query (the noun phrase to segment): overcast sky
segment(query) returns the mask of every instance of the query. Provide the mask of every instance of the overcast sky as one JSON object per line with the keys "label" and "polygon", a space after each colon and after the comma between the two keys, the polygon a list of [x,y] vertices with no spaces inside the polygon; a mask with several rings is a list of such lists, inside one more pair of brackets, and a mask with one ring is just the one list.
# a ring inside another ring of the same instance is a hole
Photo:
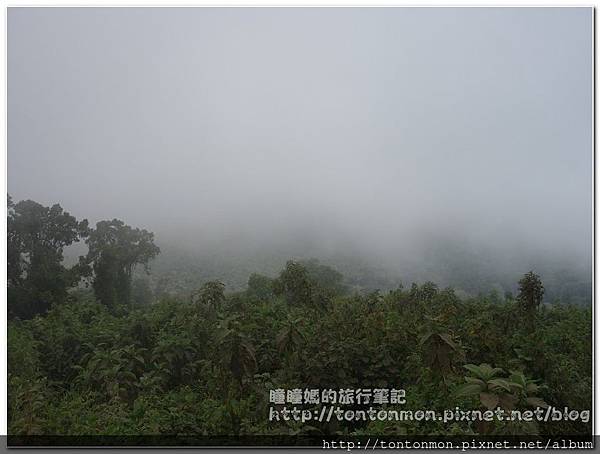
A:
{"label": "overcast sky", "polygon": [[8,190],[15,200],[30,198],[45,204],[58,203],[77,217],[94,221],[114,217],[161,234],[217,241],[235,238],[256,241],[316,236],[330,242],[343,239],[375,250],[410,241],[415,232],[455,233],[513,247],[527,241],[542,249],[590,254],[592,214],[592,8],[422,8],[280,8],[151,8],[8,8]]}

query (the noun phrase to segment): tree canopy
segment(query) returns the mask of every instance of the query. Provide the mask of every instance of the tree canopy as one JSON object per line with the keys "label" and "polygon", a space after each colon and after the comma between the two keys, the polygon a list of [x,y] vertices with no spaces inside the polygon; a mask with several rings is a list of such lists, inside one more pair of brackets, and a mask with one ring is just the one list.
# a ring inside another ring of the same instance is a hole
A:
{"label": "tree canopy", "polygon": [[67,290],[78,282],[80,277],[80,266],[68,268],[63,265],[63,254],[64,248],[88,236],[89,232],[87,220],[79,221],[57,204],[47,207],[31,200],[25,200],[14,204],[9,195],[8,202],[7,233],[7,273],[9,300],[9,313],[23,318],[46,312],[54,302],[63,301],[67,296]]}
{"label": "tree canopy", "polygon": [[89,250],[85,260],[85,265],[91,265],[93,272],[93,288],[98,299],[107,306],[113,308],[118,304],[130,305],[131,297],[132,274],[136,265],[141,265],[147,270],[148,262],[160,252],[159,247],[154,244],[154,234],[145,230],[128,226],[122,221],[114,219],[110,221],[99,221],[86,240]]}

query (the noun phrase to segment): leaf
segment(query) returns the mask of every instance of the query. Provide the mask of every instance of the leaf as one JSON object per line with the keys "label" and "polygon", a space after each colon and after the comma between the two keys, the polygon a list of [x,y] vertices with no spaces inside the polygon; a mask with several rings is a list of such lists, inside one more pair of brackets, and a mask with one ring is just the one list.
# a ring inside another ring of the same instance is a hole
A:
{"label": "leaf", "polygon": [[481,392],[479,396],[480,396],[480,400],[483,405],[490,410],[494,409],[498,406],[499,400],[499,396],[495,394],[489,393]]}
{"label": "leaf", "polygon": [[502,388],[503,389],[508,392],[511,392],[511,385],[519,385],[510,382],[504,379],[493,379],[488,381],[488,386],[492,389]]}
{"label": "leaf", "polygon": [[509,380],[514,383],[518,384],[521,389],[525,388],[527,381],[525,377],[522,373],[518,372],[514,372],[510,375]]}
{"label": "leaf", "polygon": [[486,385],[487,386],[485,382],[479,378],[471,377],[468,376],[464,378],[467,383],[476,384],[482,387],[481,388],[481,389],[485,389]]}
{"label": "leaf", "polygon": [[445,333],[441,333],[440,335],[439,333],[439,337],[454,350],[459,350],[460,348],[452,339],[449,335]]}
{"label": "leaf", "polygon": [[482,389],[480,385],[467,383],[458,387],[455,391],[454,394],[455,397],[471,396],[480,393]]}
{"label": "leaf", "polygon": [[128,378],[134,381],[138,380],[137,379],[136,375],[129,371],[125,371],[123,374],[123,376]]}
{"label": "leaf", "polygon": [[429,332],[427,332],[421,337],[419,342],[421,346],[425,344],[429,339],[432,335],[433,334],[430,330]]}
{"label": "leaf", "polygon": [[479,378],[483,378],[483,373],[479,366],[472,364],[467,364],[463,366],[463,367],[475,375]]}
{"label": "leaf", "polygon": [[549,406],[543,399],[536,397],[528,397],[526,400],[527,404],[533,407],[535,407],[548,408]]}

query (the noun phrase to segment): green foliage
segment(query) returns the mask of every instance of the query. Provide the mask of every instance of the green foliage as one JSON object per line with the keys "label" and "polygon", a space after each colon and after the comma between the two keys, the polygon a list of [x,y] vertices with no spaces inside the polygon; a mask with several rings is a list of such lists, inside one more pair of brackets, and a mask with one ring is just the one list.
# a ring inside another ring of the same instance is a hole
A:
{"label": "green foliage", "polygon": [[456,340],[454,335],[448,331],[442,322],[442,318],[439,316],[434,318],[428,317],[424,326],[424,333],[421,337],[420,341],[420,345],[424,353],[423,361],[425,365],[435,372],[443,374],[447,374],[451,372],[455,363],[464,359],[464,353],[462,348]]}
{"label": "green foliage", "polygon": [[18,435],[41,435],[45,433],[45,428],[47,419],[49,394],[45,378],[29,379],[9,374],[8,383],[8,410],[9,420],[8,433]]}
{"label": "green foliage", "polygon": [[312,259],[299,262],[305,269],[309,280],[319,287],[333,294],[344,294],[347,290],[343,282],[343,275],[332,267],[322,264],[316,259]]}
{"label": "green foliage", "polygon": [[8,324],[7,339],[8,349],[7,354],[8,368],[11,374],[21,377],[28,378],[35,378],[38,374],[40,370],[40,363],[39,342],[35,339],[31,330],[28,324],[23,323],[19,324]]}
{"label": "green foliage", "polygon": [[522,279],[519,282],[519,293],[517,297],[517,300],[522,311],[526,313],[528,317],[528,322],[531,329],[534,329],[534,322],[535,312],[541,304],[544,294],[544,287],[539,276],[532,271],[530,271],[524,275]]}
{"label": "green foliage", "polygon": [[243,333],[241,325],[235,316],[223,320],[219,323],[216,335],[216,343],[222,353],[221,365],[224,370],[228,370],[236,381],[242,386],[242,381],[244,377],[251,376],[256,369],[257,365],[254,348],[248,336]]}
{"label": "green foliage", "polygon": [[[312,277],[305,265],[299,262],[290,260],[273,284],[274,293],[279,296],[284,296],[289,305],[296,306],[310,306],[321,309],[326,307],[329,304],[334,293],[331,288],[325,287],[319,284],[319,279]],[[325,279],[320,279],[323,282],[331,284],[331,278],[326,276]],[[310,265],[313,269],[313,273],[317,272],[315,262],[310,262]],[[333,283],[337,282],[337,278],[333,278]]]}
{"label": "green foliage", "polygon": [[286,323],[277,336],[277,344],[279,352],[284,355],[296,353],[298,349],[306,340],[304,333],[300,329],[299,325],[303,322],[301,318],[293,319],[289,318]]}
{"label": "green foliage", "polygon": [[415,283],[412,284],[410,292],[410,296],[411,300],[418,302],[427,302],[432,300],[436,296],[438,292],[438,288],[436,284],[432,282],[427,282],[419,286]]}
{"label": "green foliage", "polygon": [[97,298],[108,307],[114,310],[119,305],[128,305],[131,300],[131,285],[134,268],[138,265],[143,265],[147,271],[148,263],[161,251],[154,243],[154,234],[145,230],[131,227],[126,225],[120,220],[114,219],[110,221],[101,221],[96,224],[96,229],[91,231],[86,241],[89,251],[82,263],[91,267],[94,273],[92,285]]}
{"label": "green foliage", "polygon": [[87,219],[79,222],[58,204],[48,207],[43,206],[31,200],[20,201],[14,205],[9,195],[7,225],[7,259],[8,307],[9,317],[29,318],[44,313],[54,304],[67,300],[67,290],[79,281],[81,272],[80,267],[66,268],[63,264],[63,249],[89,234]]}
{"label": "green foliage", "polygon": [[[503,369],[484,364],[478,365],[468,364],[463,367],[471,373],[463,378],[466,383],[456,389],[453,395],[457,398],[476,396],[480,404],[484,409],[491,410],[501,408],[508,412],[518,409],[525,410],[548,408],[548,404],[541,398],[536,395],[547,387],[543,385],[538,385],[539,380],[528,379],[522,371],[512,371],[507,378]],[[493,424],[485,421],[478,421],[479,431],[482,433],[499,435],[508,434],[514,435],[523,434],[530,435],[537,434],[539,430],[537,421],[497,421]]]}
{"label": "green foliage", "polygon": [[224,294],[225,286],[222,282],[216,281],[212,281],[204,284],[201,288],[194,292],[192,294],[191,300],[193,304],[214,313],[225,301],[225,296]]}
{"label": "green foliage", "polygon": [[260,300],[270,299],[274,296],[273,289],[273,279],[263,275],[254,273],[249,276],[247,287],[247,292],[249,296],[253,296]]}
{"label": "green foliage", "polygon": [[[452,288],[441,289],[434,283],[413,284],[406,290],[400,284],[392,291],[349,292],[340,273],[316,261],[289,261],[276,279],[252,273],[245,291],[228,292],[224,282],[209,279],[195,292],[171,290],[165,282],[157,284],[154,296],[146,279],[132,279],[135,266],[146,265],[158,252],[151,233],[113,221],[101,221],[87,239],[90,252],[77,271],[93,271],[93,290],[61,288],[60,292],[36,277],[37,291],[53,293],[52,303],[42,311],[30,311],[28,320],[12,318],[8,327],[9,434],[187,434],[191,435],[270,434],[441,434],[448,435],[513,434],[573,435],[592,433],[590,424],[568,421],[533,424],[498,422],[475,424],[459,421],[447,425],[437,421],[376,421],[360,423],[276,423],[268,421],[269,390],[277,388],[406,388],[406,410],[487,409],[527,409],[549,405],[583,410],[591,407],[592,332],[590,308],[558,305],[540,306],[544,289],[538,276],[530,272],[521,280],[518,298],[500,298],[498,291],[472,298],[458,297]],[[33,285],[23,270],[38,258],[22,262],[24,245],[37,252],[26,239],[25,219],[63,219],[71,232],[53,242],[54,232],[42,237],[49,264],[62,257],[62,248],[86,229],[60,210],[20,204],[12,232],[20,232],[14,240],[9,273],[12,287]],[[9,292],[9,306],[19,307],[24,301]],[[66,271],[50,266],[53,277]],[[531,314],[535,314],[535,333],[530,327]]]}
{"label": "green foliage", "polygon": [[305,267],[299,263],[291,260],[286,263],[285,268],[274,282],[274,291],[276,295],[283,295],[289,305],[309,305],[312,301],[312,293],[313,287],[309,279],[308,273]]}

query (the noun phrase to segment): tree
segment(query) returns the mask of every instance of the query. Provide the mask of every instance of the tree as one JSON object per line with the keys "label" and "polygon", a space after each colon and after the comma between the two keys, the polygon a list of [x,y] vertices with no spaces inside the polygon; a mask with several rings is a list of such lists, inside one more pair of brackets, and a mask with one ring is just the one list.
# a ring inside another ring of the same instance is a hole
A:
{"label": "tree", "polygon": [[415,283],[412,284],[410,291],[410,297],[412,301],[417,302],[429,302],[437,295],[439,290],[437,285],[431,281],[427,281],[419,287],[419,285]]}
{"label": "tree", "polygon": [[159,247],[154,244],[154,234],[143,229],[133,228],[116,219],[110,221],[101,221],[96,224],[96,229],[92,230],[86,242],[89,248],[85,262],[93,271],[94,276],[92,285],[97,299],[110,308],[114,309],[119,304],[129,305],[131,298],[132,275],[136,265],[143,265],[146,272],[148,272],[148,262],[156,256],[160,251]]}
{"label": "tree", "polygon": [[329,266],[321,264],[318,260],[313,258],[313,259],[299,262],[306,270],[309,280],[322,289],[333,295],[334,294],[343,294],[347,292],[347,288],[343,283],[344,278],[342,274],[333,268]]}
{"label": "tree", "polygon": [[299,327],[303,320],[302,318],[293,318],[288,315],[288,319],[286,320],[285,324],[278,334],[276,340],[279,353],[284,356],[287,362],[286,364],[290,367],[291,359],[296,355],[297,357],[300,346],[306,342],[306,337]]}
{"label": "tree", "polygon": [[238,384],[241,391],[243,385],[243,378],[251,376],[255,371],[257,367],[256,355],[255,350],[249,338],[243,333],[241,324],[235,315],[224,319],[219,322],[217,329],[216,344],[221,355],[221,366],[223,370],[228,370]]}
{"label": "tree", "polygon": [[539,276],[532,271],[530,271],[524,275],[522,279],[519,282],[519,293],[517,297],[517,300],[521,309],[528,317],[530,327],[533,329],[534,327],[535,312],[541,303],[544,295],[544,287]]}
{"label": "tree", "polygon": [[285,268],[274,282],[274,293],[277,295],[284,295],[288,303],[292,305],[309,304],[312,300],[313,287],[310,282],[306,268],[300,263],[291,260],[286,263]]}
{"label": "tree", "polygon": [[263,275],[256,273],[252,273],[249,277],[247,285],[248,289],[247,291],[249,295],[251,295],[259,299],[265,300],[273,297],[273,279]]}
{"label": "tree", "polygon": [[215,314],[218,308],[224,303],[225,299],[224,290],[225,292],[225,285],[219,281],[210,281],[205,283],[202,287],[192,293],[191,298],[192,304],[208,309],[213,314]]}
{"label": "tree", "polygon": [[8,200],[7,235],[7,276],[9,307],[9,314],[26,319],[47,311],[53,303],[64,301],[67,296],[67,290],[79,282],[81,269],[78,265],[68,269],[62,264],[64,248],[87,236],[89,231],[87,220],[79,221],[56,204],[49,208],[31,200],[20,201],[15,205],[9,195]]}
{"label": "tree", "polygon": [[464,351],[453,334],[442,324],[442,316],[437,317],[427,317],[423,327],[423,332],[419,343],[422,349],[424,364],[429,367],[434,375],[440,375],[444,377],[452,371],[455,363],[464,360]]}

